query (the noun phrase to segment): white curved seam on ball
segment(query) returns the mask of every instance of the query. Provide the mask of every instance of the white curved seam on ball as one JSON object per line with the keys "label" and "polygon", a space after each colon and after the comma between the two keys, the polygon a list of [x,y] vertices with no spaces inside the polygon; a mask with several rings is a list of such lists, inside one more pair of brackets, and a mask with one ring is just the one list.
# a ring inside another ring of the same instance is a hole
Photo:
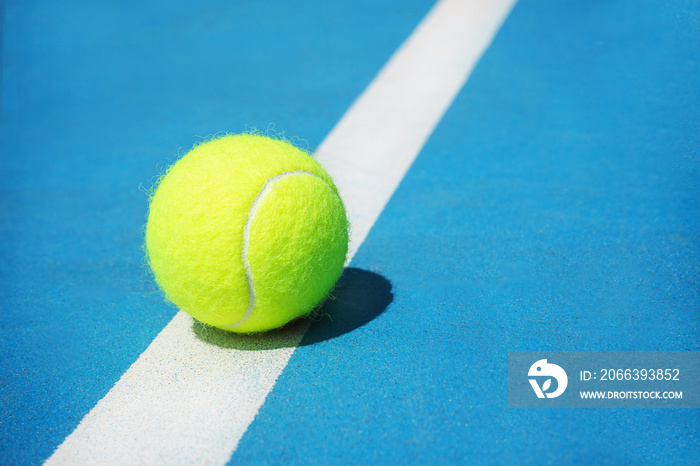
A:
{"label": "white curved seam on ball", "polygon": [[299,170],[282,173],[271,178],[267,179],[261,190],[256,196],[251,205],[246,222],[244,226],[243,236],[242,257],[249,289],[249,303],[245,314],[240,320],[226,327],[231,328],[239,326],[246,322],[251,316],[256,304],[254,280],[250,264],[248,260],[248,254],[251,225],[259,206],[262,202],[265,196],[271,191],[274,184],[281,180],[290,176],[299,175],[309,175],[321,179],[319,176],[311,172]]}

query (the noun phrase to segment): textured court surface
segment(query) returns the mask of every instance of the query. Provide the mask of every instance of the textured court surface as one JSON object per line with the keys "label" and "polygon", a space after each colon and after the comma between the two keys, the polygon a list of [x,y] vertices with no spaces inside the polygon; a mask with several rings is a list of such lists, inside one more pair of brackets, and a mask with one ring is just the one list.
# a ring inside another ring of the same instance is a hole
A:
{"label": "textured court surface", "polygon": [[[434,463],[491,462],[689,463],[698,462],[700,419],[697,410],[516,410],[507,408],[507,352],[518,350],[700,350],[700,7],[697,2],[574,2],[523,0],[518,2],[357,252],[327,312],[335,317],[313,323],[231,457],[231,463]],[[269,127],[315,149],[433,5],[431,1],[310,2],[292,6],[287,2],[114,2],[4,1],[0,178],[0,464],[36,464],[46,460],[139,357],[178,311],[163,302],[143,265],[141,248],[149,188],[156,173],[202,137],[219,132]]]}

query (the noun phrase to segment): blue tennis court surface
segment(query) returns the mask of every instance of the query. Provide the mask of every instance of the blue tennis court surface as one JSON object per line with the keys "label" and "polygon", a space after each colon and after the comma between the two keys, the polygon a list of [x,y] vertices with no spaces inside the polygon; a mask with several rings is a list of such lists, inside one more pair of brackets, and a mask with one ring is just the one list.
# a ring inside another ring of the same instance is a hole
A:
{"label": "blue tennis court surface", "polygon": [[[508,409],[507,368],[509,351],[699,351],[700,328],[700,5],[695,1],[518,1],[466,83],[430,137],[350,264],[326,312],[334,316],[313,323],[233,452],[231,464],[569,463],[698,463],[700,418],[696,409]],[[330,2],[311,0],[297,6],[287,2],[107,2],[8,1],[4,3],[0,194],[0,464],[36,464],[45,461],[131,366],[178,311],[162,300],[143,264],[142,245],[148,190],[158,172],[203,137],[222,131],[274,128],[314,150],[431,8],[432,1]]]}

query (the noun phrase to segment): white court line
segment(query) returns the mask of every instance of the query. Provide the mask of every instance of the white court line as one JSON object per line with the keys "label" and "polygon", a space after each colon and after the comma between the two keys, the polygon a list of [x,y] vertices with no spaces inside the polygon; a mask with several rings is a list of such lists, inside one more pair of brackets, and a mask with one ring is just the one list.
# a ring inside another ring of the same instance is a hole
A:
{"label": "white court line", "polygon": [[[261,336],[223,339],[218,333],[193,324],[192,318],[180,311],[101,401],[91,410],[48,460],[47,464],[226,464],[308,328],[307,322]],[[443,0],[438,2],[322,143],[317,152],[317,157],[334,179],[345,201],[352,227],[349,260],[354,255],[410,166],[517,0]],[[220,345],[204,342],[201,337]]]}

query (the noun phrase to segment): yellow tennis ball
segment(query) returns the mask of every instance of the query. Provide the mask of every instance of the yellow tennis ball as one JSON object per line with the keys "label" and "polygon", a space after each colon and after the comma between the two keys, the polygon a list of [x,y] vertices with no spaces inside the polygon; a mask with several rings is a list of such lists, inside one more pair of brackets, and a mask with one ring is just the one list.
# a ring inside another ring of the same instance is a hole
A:
{"label": "yellow tennis ball", "polygon": [[277,328],[295,318],[308,314],[327,296],[342,272],[348,249],[348,227],[344,205],[330,176],[309,154],[284,141],[253,134],[223,136],[198,145],[169,168],[158,184],[150,202],[145,243],[146,254],[157,283],[171,302],[200,321],[233,332],[256,332]]}

